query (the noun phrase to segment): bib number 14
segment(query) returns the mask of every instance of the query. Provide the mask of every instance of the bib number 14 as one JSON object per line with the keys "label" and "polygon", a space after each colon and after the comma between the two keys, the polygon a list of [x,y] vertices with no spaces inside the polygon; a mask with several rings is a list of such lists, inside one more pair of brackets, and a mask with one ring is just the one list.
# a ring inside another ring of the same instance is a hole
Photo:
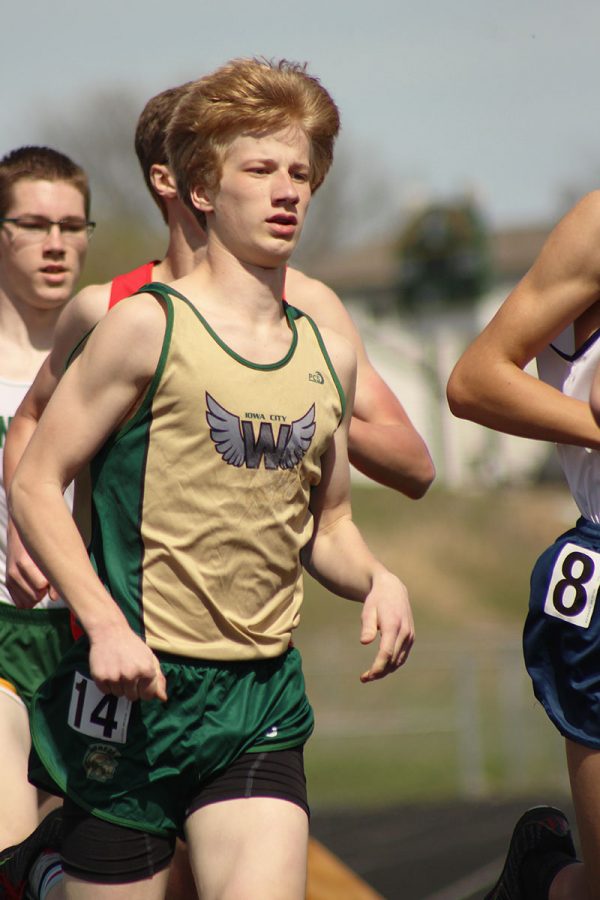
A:
{"label": "bib number 14", "polygon": [[591,550],[582,548],[575,544],[569,543],[564,546],[555,562],[544,605],[544,613],[588,629],[593,612],[600,583],[600,554]]}
{"label": "bib number 14", "polygon": [[127,730],[132,703],[125,698],[103,693],[99,690],[94,681],[76,672],[74,679],[68,717],[68,723],[71,728],[88,736],[116,743],[125,743],[127,738]]}

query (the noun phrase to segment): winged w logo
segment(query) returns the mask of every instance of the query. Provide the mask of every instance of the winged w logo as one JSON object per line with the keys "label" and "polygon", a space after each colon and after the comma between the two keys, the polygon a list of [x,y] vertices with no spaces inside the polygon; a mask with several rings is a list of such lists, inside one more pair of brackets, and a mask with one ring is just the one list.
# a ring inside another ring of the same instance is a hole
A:
{"label": "winged w logo", "polygon": [[258,468],[263,457],[266,469],[290,469],[297,465],[304,456],[310,446],[316,428],[314,403],[303,417],[289,424],[281,423],[276,441],[271,423],[261,422],[258,437],[255,437],[252,421],[240,418],[222,407],[207,391],[206,395],[207,411],[206,416],[210,429],[210,434],[216,449],[226,463],[238,467],[245,465],[250,469]]}

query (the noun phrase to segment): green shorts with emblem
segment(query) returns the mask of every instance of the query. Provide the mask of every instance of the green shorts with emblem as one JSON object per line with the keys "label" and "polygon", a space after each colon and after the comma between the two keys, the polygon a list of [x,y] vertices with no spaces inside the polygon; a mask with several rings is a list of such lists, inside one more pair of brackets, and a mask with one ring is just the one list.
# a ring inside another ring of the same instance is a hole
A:
{"label": "green shorts with emblem", "polygon": [[188,804],[198,792],[199,785],[227,767],[243,753],[285,749],[305,744],[313,729],[313,712],[306,696],[299,652],[293,648],[277,658],[243,662],[214,662],[157,654],[167,682],[168,702],[155,700],[130,702],[125,698],[102,694],[91,679],[88,662],[89,644],[85,636],[72,647],[51,679],[43,684],[34,698],[31,719],[33,744],[29,774],[31,782],[51,792],[68,795],[75,803],[103,820],[161,835],[181,834]]}
{"label": "green shorts with emblem", "polygon": [[63,655],[74,644],[71,632],[69,611],[65,607],[42,609],[19,609],[7,603],[0,603],[0,682],[9,689],[13,689],[29,709],[33,695],[38,688],[56,669]]}

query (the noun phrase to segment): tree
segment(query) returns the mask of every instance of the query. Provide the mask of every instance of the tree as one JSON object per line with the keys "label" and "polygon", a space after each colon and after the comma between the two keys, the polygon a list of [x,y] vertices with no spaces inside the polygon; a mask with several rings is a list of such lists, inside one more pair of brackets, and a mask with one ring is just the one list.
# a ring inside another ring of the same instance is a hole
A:
{"label": "tree", "polygon": [[488,284],[490,272],[487,228],[477,207],[471,199],[463,198],[457,201],[432,203],[409,218],[400,236],[398,247],[401,262],[398,295],[399,306],[403,309],[421,309],[437,305],[470,304],[480,297]]}

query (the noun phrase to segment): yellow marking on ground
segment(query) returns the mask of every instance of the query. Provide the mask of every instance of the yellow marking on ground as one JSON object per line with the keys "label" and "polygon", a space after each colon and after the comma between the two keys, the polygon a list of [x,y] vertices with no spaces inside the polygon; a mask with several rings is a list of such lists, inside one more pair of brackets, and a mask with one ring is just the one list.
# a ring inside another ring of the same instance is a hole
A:
{"label": "yellow marking on ground", "polygon": [[308,874],[306,900],[386,900],[374,890],[338,858],[315,839],[310,839],[308,853]]}

